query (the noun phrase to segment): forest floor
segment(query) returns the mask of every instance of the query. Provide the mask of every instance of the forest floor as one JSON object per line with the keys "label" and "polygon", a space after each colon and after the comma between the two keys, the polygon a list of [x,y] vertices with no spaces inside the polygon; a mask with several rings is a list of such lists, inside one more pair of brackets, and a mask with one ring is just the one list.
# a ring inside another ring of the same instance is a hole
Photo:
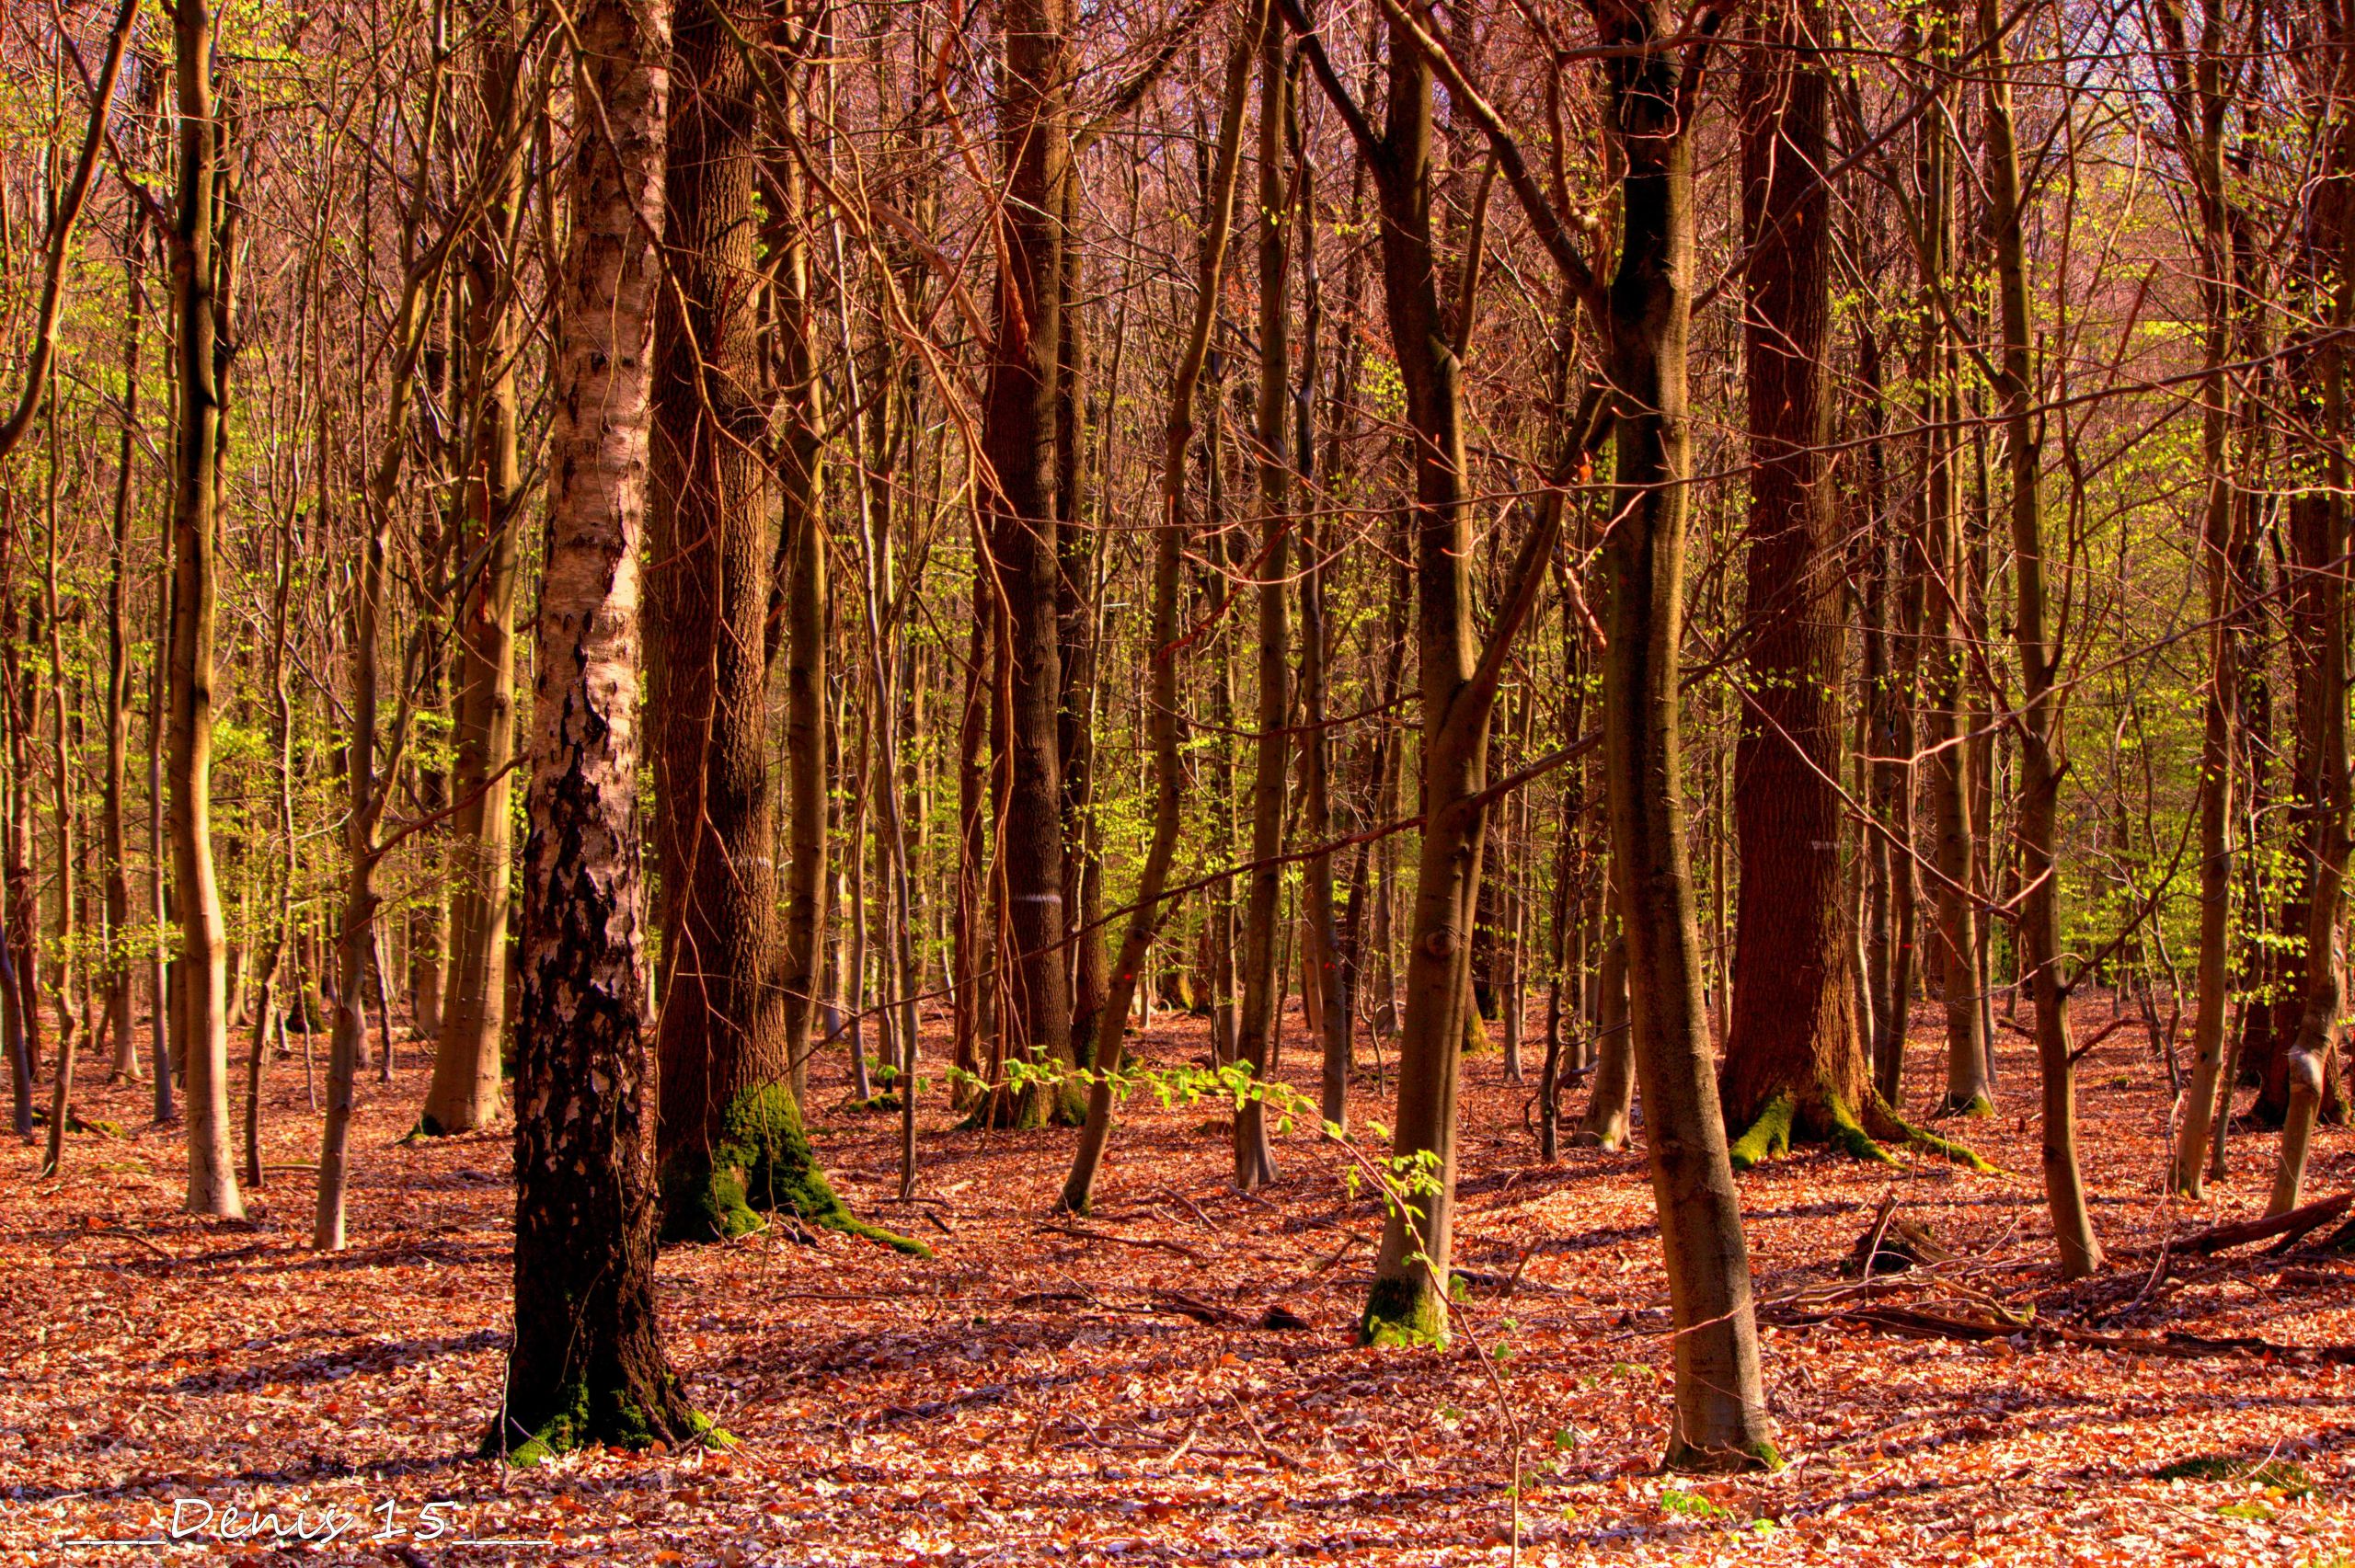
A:
{"label": "forest floor", "polygon": [[[931,1242],[930,1263],[844,1237],[767,1234],[661,1255],[661,1319],[695,1402],[741,1443],[732,1453],[598,1451],[518,1471],[475,1457],[497,1407],[509,1310],[510,1145],[505,1133],[405,1145],[426,1071],[408,1049],[391,1086],[362,1084],[348,1253],[307,1250],[316,1130],[299,1061],[278,1063],[267,1087],[269,1184],[242,1226],[184,1218],[177,1132],[147,1127],[144,1088],[88,1088],[79,1111],[127,1129],[75,1135],[60,1179],[38,1179],[38,1148],[0,1145],[0,1562],[270,1562],[273,1535],[229,1539],[258,1515],[339,1538],[307,1560],[429,1564],[1507,1562],[1514,1551],[1509,1421],[1524,1437],[1518,1513],[1522,1562],[2355,1563],[2355,1262],[2249,1246],[2166,1271],[2147,1250],[2086,1288],[2058,1286],[2038,1182],[2032,1053],[2005,1031],[1996,1117],[1958,1130],[2008,1173],[1976,1174],[1917,1155],[1892,1169],[1810,1150],[1741,1179],[1760,1295],[1839,1288],[1839,1265],[1890,1196],[1962,1256],[1926,1283],[1890,1276],[1878,1299],[1961,1316],[1990,1297],[2055,1324],[2137,1337],[2165,1330],[2340,1350],[2340,1359],[2254,1347],[2163,1356],[2021,1334],[1978,1343],[1790,1322],[1795,1306],[1769,1307],[1764,1368],[1786,1469],[1730,1482],[1661,1476],[1670,1362],[1662,1268],[1643,1156],[1574,1150],[1545,1166],[1495,1052],[1467,1061],[1457,1265],[1476,1276],[1454,1349],[1372,1350],[1350,1343],[1380,1215],[1306,1127],[1277,1140],[1281,1181],[1260,1197],[1235,1194],[1217,1106],[1132,1104],[1087,1221],[1050,1215],[1075,1135],[956,1132],[937,1104],[920,1116],[921,1205],[896,1204],[897,1118],[844,1108],[836,1061],[820,1071],[813,1135],[843,1193],[863,1214]],[[2098,1229],[2114,1255],[2262,1208],[2275,1140],[2236,1132],[2230,1178],[2196,1211],[2164,1199],[2167,1082],[2133,1027],[2111,1035],[2084,1063],[2085,1150]],[[2309,1194],[2355,1186],[2355,1132],[2321,1132]],[[1152,1031],[1146,1055],[1173,1063],[1202,1049],[1201,1025],[1179,1018]],[[1938,1059],[1928,1013],[1916,1016],[1911,1102],[1930,1098]],[[1354,1088],[1360,1123],[1384,1116],[1371,1071]],[[2197,1459],[2213,1478],[2165,1479],[2162,1469]],[[1260,1327],[1278,1306],[1307,1327]],[[1314,1093],[1296,1045],[1286,1073]]]}

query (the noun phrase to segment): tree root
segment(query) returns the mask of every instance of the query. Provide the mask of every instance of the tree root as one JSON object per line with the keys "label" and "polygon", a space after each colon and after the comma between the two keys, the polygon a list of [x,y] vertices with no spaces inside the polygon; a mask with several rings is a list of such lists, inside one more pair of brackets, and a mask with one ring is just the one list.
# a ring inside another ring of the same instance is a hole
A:
{"label": "tree root", "polygon": [[1925,1151],[1981,1173],[2001,1173],[2001,1169],[1965,1144],[1943,1137],[1913,1124],[1877,1096],[1869,1114],[1884,1127],[1883,1137]]}
{"label": "tree root", "polygon": [[1687,1442],[1681,1435],[1672,1435],[1669,1448],[1662,1459],[1662,1470],[1674,1472],[1699,1474],[1727,1474],[1773,1472],[1783,1468],[1784,1461],[1773,1441],[1763,1439],[1753,1445],[1712,1449]]}
{"label": "tree root", "polygon": [[934,1255],[926,1244],[857,1219],[833,1190],[809,1143],[789,1090],[773,1083],[741,1093],[725,1113],[720,1140],[709,1150],[673,1156],[660,1176],[664,1242],[709,1242],[744,1235],[764,1228],[762,1212],[789,1214],[811,1225],[873,1241],[909,1255],[927,1259]]}
{"label": "tree root", "polygon": [[[1787,1090],[1771,1101],[1729,1149],[1730,1162],[1737,1171],[1747,1171],[1771,1158],[1788,1153],[1795,1132],[1801,1131],[1798,1099]],[[1822,1097],[1823,1120],[1829,1124],[1823,1140],[1855,1159],[1893,1164],[1895,1159],[1874,1139],[1837,1095],[1827,1093]]]}

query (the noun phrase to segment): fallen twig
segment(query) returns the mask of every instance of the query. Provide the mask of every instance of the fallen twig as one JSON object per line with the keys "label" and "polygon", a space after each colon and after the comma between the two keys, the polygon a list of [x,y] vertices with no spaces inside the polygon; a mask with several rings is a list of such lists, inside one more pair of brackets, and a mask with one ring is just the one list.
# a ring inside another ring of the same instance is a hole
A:
{"label": "fallen twig", "polygon": [[1200,1267],[1209,1267],[1209,1260],[1199,1251],[1169,1240],[1154,1237],[1129,1237],[1067,1224],[1042,1223],[1037,1228],[1041,1231],[1050,1231],[1085,1240],[1114,1242],[1133,1247],[1160,1249],[1186,1258]]}

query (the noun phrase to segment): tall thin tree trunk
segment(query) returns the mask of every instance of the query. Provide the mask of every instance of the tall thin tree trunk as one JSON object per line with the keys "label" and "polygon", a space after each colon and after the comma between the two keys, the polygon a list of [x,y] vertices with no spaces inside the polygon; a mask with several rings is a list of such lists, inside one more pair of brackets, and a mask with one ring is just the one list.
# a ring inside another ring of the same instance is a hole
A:
{"label": "tall thin tree trunk", "polygon": [[128,962],[131,911],[124,810],[131,726],[130,681],[129,576],[134,509],[132,503],[136,428],[140,420],[140,361],[146,294],[136,274],[138,251],[145,225],[135,223],[125,269],[123,424],[117,453],[116,489],[108,567],[106,708],[107,743],[101,804],[107,943],[104,967],[107,1014],[115,1047],[111,1075],[117,1081],[135,1081],[144,1075],[132,1024],[132,972]]}
{"label": "tall thin tree trunk", "polygon": [[2204,372],[2200,386],[2202,468],[2206,490],[2200,537],[2210,652],[2199,767],[2200,912],[2192,1075],[2182,1110],[2172,1168],[2173,1189],[2188,1199],[2201,1197],[2224,1050],[2229,990],[2232,826],[2240,674],[2234,600],[2235,504],[2232,456],[2233,380],[2223,368],[2232,352],[2235,302],[2232,288],[2233,252],[2223,149],[2230,104],[2225,95],[2222,6],[2204,4],[2197,61],[2187,56],[2178,5],[2165,0],[2156,8],[2170,44],[2178,143],[2192,180],[2200,220]]}
{"label": "tall thin tree trunk", "polygon": [[[411,670],[405,664],[393,681],[397,714],[388,737],[378,734],[384,688],[383,659],[394,520],[408,449],[415,373],[439,303],[436,269],[406,254],[408,274],[395,318],[385,438],[368,475],[361,557],[350,611],[350,726],[344,755],[346,876],[335,941],[337,989],[313,1237],[314,1248],[336,1252],[346,1244],[350,1126],[368,1032],[366,1008],[372,973],[378,991],[379,1082],[391,1082],[395,1048],[385,990],[382,902],[374,879],[385,851],[378,831],[398,779],[411,716]],[[425,121],[437,122],[443,85],[443,62],[438,55],[424,97]],[[406,252],[423,226],[426,181],[420,177],[408,214]]]}
{"label": "tall thin tree trunk", "polygon": [[[490,204],[469,235],[462,272],[460,372],[465,420],[462,507],[453,511],[465,524],[450,553],[453,561],[479,563],[457,587],[457,687],[454,704],[449,939],[433,1071],[419,1125],[427,1134],[464,1132],[488,1126],[500,1115],[512,851],[511,793],[504,775],[514,746],[515,612],[523,493],[515,362],[521,327],[518,281],[503,265],[521,233],[523,163],[518,147],[493,184]],[[477,28],[484,55],[477,74],[487,116],[486,136],[511,145],[527,107],[520,88],[514,16],[504,0],[489,0]]]}
{"label": "tall thin tree trunk", "polygon": [[59,489],[62,456],[54,388],[45,403],[49,452],[46,475],[42,623],[46,629],[51,719],[52,809],[58,910],[54,999],[59,1026],[45,1173],[53,1174],[59,1170],[85,1017],[75,993],[78,937],[76,810],[67,670],[64,659],[59,585],[60,529]]}
{"label": "tall thin tree trunk", "polygon": [[[1318,1031],[1321,1121],[1332,1127],[1345,1127],[1354,999],[1344,980],[1343,954],[1336,916],[1334,863],[1331,853],[1318,853],[1304,868],[1302,907],[1305,935],[1304,990],[1315,1002]],[[1328,738],[1326,733],[1327,670],[1329,653],[1324,542],[1311,506],[1301,519],[1300,636],[1302,832],[1309,842],[1322,844],[1333,835]],[[1294,148],[1298,189],[1296,229],[1304,303],[1301,367],[1295,400],[1294,464],[1304,489],[1314,485],[1315,416],[1321,369],[1322,294],[1315,261],[1315,171]],[[1301,110],[1295,97],[1291,111],[1292,137],[1297,141]]]}
{"label": "tall thin tree trunk", "polygon": [[[1057,521],[1057,615],[1063,686],[1057,725],[1064,858],[1065,953],[1072,999],[1072,1052],[1077,1066],[1086,1068],[1107,983],[1104,934],[1093,926],[1101,914],[1102,867],[1095,827],[1095,737],[1092,720],[1098,653],[1096,570],[1103,541],[1102,531],[1086,526],[1086,446],[1090,396],[1088,354],[1082,305],[1084,251],[1078,244],[1062,246],[1057,312],[1061,326],[1055,423],[1054,510]],[[1065,233],[1078,228],[1083,218],[1075,160],[1057,198]]]}
{"label": "tall thin tree trunk", "polygon": [[[2005,437],[2016,579],[2014,618],[2023,683],[2017,720],[2019,802],[2016,834],[2024,885],[2018,931],[2032,998],[2041,1087],[2041,1160],[2048,1203],[2064,1278],[2097,1272],[2105,1261],[2092,1225],[2079,1165],[2074,1090],[2074,1064],[2058,908],[2056,818],[2063,761],[2063,696],[2057,680],[2060,647],[2049,628],[2045,520],[2019,169],[2007,57],[1996,0],[1978,0],[1987,134],[1987,226],[1993,243],[1995,286],[2002,341],[1995,389]],[[1970,948],[1959,945],[1948,956],[1959,966],[1968,966]],[[1983,1075],[1983,1049],[1973,1070]]]}
{"label": "tall thin tree trunk", "polygon": [[1263,33],[1273,34],[1267,0],[1250,0],[1228,50],[1214,172],[1204,193],[1205,212],[1196,269],[1194,315],[1173,376],[1160,475],[1161,521],[1155,538],[1150,645],[1152,663],[1148,716],[1155,805],[1154,831],[1097,1024],[1090,1057],[1093,1073],[1086,1116],[1058,1207],[1069,1213],[1087,1213],[1112,1127],[1127,1014],[1156,933],[1169,913],[1161,898],[1182,830],[1183,776],[1179,749],[1178,599],[1187,523],[1186,466],[1193,434],[1195,396],[1215,321],[1240,163],[1240,134],[1250,67]]}
{"label": "tall thin tree trunk", "polygon": [[817,333],[807,235],[798,206],[805,199],[798,169],[784,179],[784,249],[775,264],[777,378],[785,408],[786,430],[777,479],[782,508],[783,596],[768,636],[784,642],[788,851],[783,947],[778,979],[789,1086],[798,1105],[804,1097],[813,1016],[819,998],[827,886],[827,830],[831,770],[828,741],[829,657],[827,642],[831,586],[821,430],[826,418],[823,388],[817,363]]}
{"label": "tall thin tree trunk", "polygon": [[1683,643],[1683,572],[1690,473],[1686,359],[1692,295],[1694,122],[1679,82],[1683,53],[1661,46],[1681,30],[1680,13],[1665,0],[1597,0],[1603,43],[1632,50],[1604,65],[1607,122],[1623,157],[1621,250],[1608,296],[1607,372],[1615,395],[1614,524],[1602,557],[1608,588],[1603,683],[1604,753],[1620,911],[1627,946],[1632,1033],[1674,1322],[1675,1410],[1666,1460],[1673,1467],[1743,1468],[1775,1462],[1763,1388],[1747,1248],[1712,1069],[1683,792],[1679,664]]}
{"label": "tall thin tree trunk", "polygon": [[195,1214],[242,1219],[244,1211],[233,1166],[229,1109],[224,972],[226,936],[211,841],[213,692],[217,585],[215,545],[220,483],[220,382],[215,234],[226,136],[215,111],[213,75],[213,21],[210,0],[185,0],[174,9],[179,159],[174,258],[177,404],[168,748],[169,821],[180,936],[178,994],[187,1093],[187,1207]]}
{"label": "tall thin tree trunk", "polygon": [[[1924,124],[1921,161],[1924,207],[1923,387],[1924,482],[1917,572],[1925,593],[1923,644],[1926,676],[1917,745],[1927,759],[1924,782],[1931,820],[1938,978],[1947,1022],[1947,1087],[1939,1106],[1948,1112],[1976,1116],[1993,1111],[1983,1015],[1974,993],[1978,913],[1974,899],[1977,853],[1968,800],[1967,746],[1964,739],[1968,573],[1963,552],[1958,433],[1961,428],[1960,356],[1937,295],[1954,287],[1957,241],[1955,146],[1947,119],[1943,113]],[[1930,68],[1941,84],[1951,80],[1959,46],[1959,18],[1950,0],[1934,6],[1929,25]]]}
{"label": "tall thin tree trunk", "polygon": [[[1265,29],[1260,64],[1258,152],[1259,225],[1259,369],[1253,457],[1263,539],[1256,569],[1258,615],[1257,713],[1248,859],[1258,868],[1246,875],[1242,1010],[1236,1045],[1236,1061],[1261,1082],[1270,1075],[1270,1043],[1288,980],[1276,954],[1284,869],[1276,862],[1282,851],[1290,750],[1290,581],[1289,336],[1290,205],[1286,200],[1283,134],[1288,84],[1283,32]],[[1234,1126],[1234,1170],[1236,1185],[1248,1192],[1275,1180],[1265,1098],[1252,1094],[1237,1104]]]}

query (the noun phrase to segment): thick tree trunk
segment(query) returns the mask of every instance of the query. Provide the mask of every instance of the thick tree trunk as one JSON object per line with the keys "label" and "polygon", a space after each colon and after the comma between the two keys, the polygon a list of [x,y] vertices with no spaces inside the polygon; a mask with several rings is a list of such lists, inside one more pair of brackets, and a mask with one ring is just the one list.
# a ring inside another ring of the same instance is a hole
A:
{"label": "thick tree trunk", "polygon": [[1826,183],[1830,79],[1815,48],[1825,17],[1814,0],[1782,0],[1759,17],[1741,65],[1743,225],[1749,258],[1744,335],[1752,468],[1746,620],[1748,667],[1734,766],[1734,809],[1740,866],[1730,1030],[1719,1085],[1727,1124],[1765,1134],[1736,1142],[1734,1162],[1745,1167],[1795,1139],[1839,1142],[1854,1152],[1878,1152],[1859,1123],[1872,1092],[1847,975],[1842,897],[1841,709],[1844,631],[1839,521],[1829,447],[1832,230]]}
{"label": "thick tree trunk", "polygon": [[789,1086],[783,998],[771,982],[778,939],[769,784],[766,638],[773,495],[762,445],[770,417],[761,383],[755,273],[755,83],[734,35],[763,36],[757,8],[695,5],[680,14],[675,35],[665,239],[669,280],[657,312],[646,635],[661,950],[658,1056],[661,1090],[655,1150],[664,1239],[706,1241],[743,1233],[764,1224],[753,1210],[789,1207],[822,1220],[839,1207],[814,1168]]}
{"label": "thick tree trunk", "polygon": [[175,10],[177,104],[180,131],[174,261],[177,406],[168,733],[169,823],[180,938],[177,1001],[187,1095],[187,1207],[197,1214],[241,1219],[244,1211],[232,1162],[225,1005],[225,929],[211,842],[211,768],[221,421],[215,235],[225,135],[214,110],[212,56],[214,27],[209,0],[184,0]]}
{"label": "thick tree trunk", "polygon": [[[2280,1072],[2286,1089],[2281,1137],[2269,1214],[2283,1214],[2299,1204],[2314,1125],[2334,1086],[2334,1059],[2344,1011],[2344,955],[2340,950],[2342,898],[2349,850],[2348,628],[2343,563],[2349,542],[2346,461],[2336,440],[2300,454],[2303,476],[2313,486],[2290,500],[2295,615],[2304,646],[2299,685],[2302,799],[2306,805],[2303,841],[2306,913],[2298,1029],[2286,1043]],[[2350,196],[2342,148],[2338,173],[2315,195],[2308,236],[2334,327],[2342,332],[2355,313],[2355,294],[2346,272]],[[2344,432],[2348,420],[2344,348],[2335,335],[2306,349],[2293,365],[2308,384],[2308,401],[2323,431]]]}
{"label": "thick tree trunk", "polygon": [[[1057,722],[1063,690],[1056,604],[1057,554],[1051,480],[1061,331],[1062,197],[1069,159],[1070,17],[1066,0],[1003,0],[999,115],[1004,199],[998,219],[996,313],[982,427],[989,566],[1005,618],[1001,646],[1006,657],[1005,744],[998,813],[1002,947],[1010,965],[1002,1028],[1007,1059],[1070,1064],[1072,1001],[1065,945],[1064,878]],[[1021,1094],[1016,1119],[1034,1126],[1051,1115],[1078,1120],[1077,1084],[1066,1079],[1043,1094],[1035,1090]]]}
{"label": "thick tree trunk", "polygon": [[501,1409],[487,1447],[519,1459],[595,1441],[625,1445],[689,1441],[701,1427],[662,1352],[654,1310],[654,1201],[647,1157],[648,1024],[638,819],[639,554],[645,506],[651,348],[661,233],[669,22],[666,0],[595,0],[576,17],[582,100],[599,102],[612,139],[583,129],[572,176],[572,232],[559,274],[548,513],[523,859],[523,973],[517,1024],[515,1329]]}
{"label": "thick tree trunk", "polygon": [[[2329,490],[2295,496],[2291,504],[2300,615],[2314,634],[2301,704],[2302,750],[2312,761],[2302,795],[2311,796],[2301,854],[2306,864],[2304,957],[2297,1030],[2287,1043],[2278,1072],[2284,1087],[2282,1133],[2268,1214],[2280,1215],[2299,1205],[2313,1130],[2326,1095],[2343,1012],[2343,956],[2339,950],[2339,920],[2348,853],[2347,641],[2344,587],[2338,567],[2347,544],[2343,498]],[[2316,348],[2326,406],[2343,405],[2337,346]],[[2333,485],[2344,486],[2343,466],[2332,453],[2322,459]],[[2343,428],[2344,406],[2330,406],[2329,429]]]}

